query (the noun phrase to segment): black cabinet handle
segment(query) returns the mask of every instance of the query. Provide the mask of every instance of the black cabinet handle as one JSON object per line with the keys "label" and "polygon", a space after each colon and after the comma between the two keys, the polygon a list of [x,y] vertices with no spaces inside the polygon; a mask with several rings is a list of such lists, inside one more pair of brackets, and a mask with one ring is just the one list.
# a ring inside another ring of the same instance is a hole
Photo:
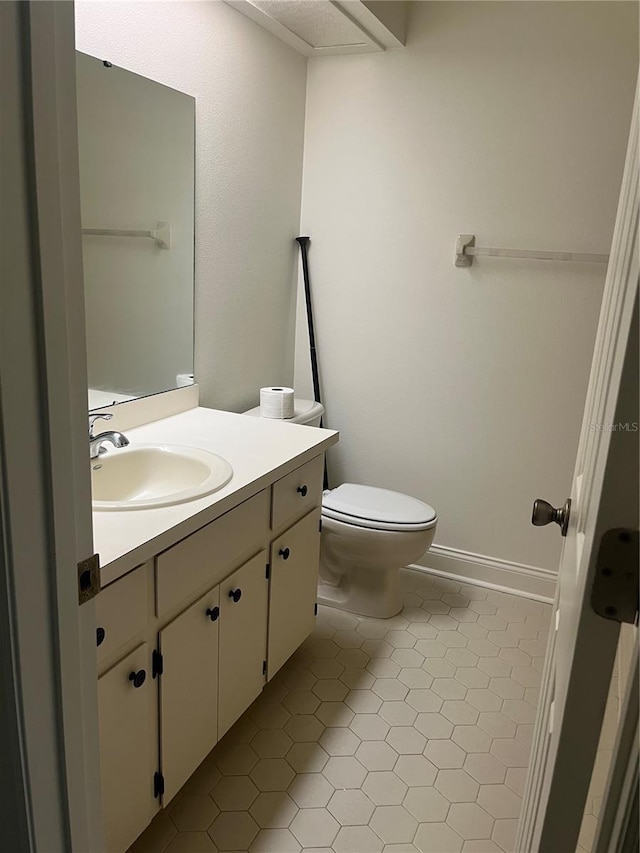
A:
{"label": "black cabinet handle", "polygon": [[236,604],[241,599],[242,593],[241,589],[237,588],[239,589],[231,590],[229,591],[228,595]]}
{"label": "black cabinet handle", "polygon": [[306,496],[308,492],[308,487],[305,485],[303,485],[299,487],[298,486],[297,491],[302,497],[306,497]]}
{"label": "black cabinet handle", "polygon": [[129,680],[133,683],[134,688],[140,688],[144,683],[146,678],[146,674],[145,670],[140,670],[137,672],[131,672],[129,676]]}
{"label": "black cabinet handle", "polygon": [[104,627],[98,627],[96,630],[96,643],[99,647],[103,642],[105,638],[106,634]]}
{"label": "black cabinet handle", "polygon": [[287,560],[289,558],[290,554],[290,549],[287,547],[284,548],[279,551],[279,556],[281,556],[283,560]]}
{"label": "black cabinet handle", "polygon": [[214,622],[219,618],[220,611],[218,606],[214,606],[216,607],[206,609],[206,615],[209,616],[211,621]]}

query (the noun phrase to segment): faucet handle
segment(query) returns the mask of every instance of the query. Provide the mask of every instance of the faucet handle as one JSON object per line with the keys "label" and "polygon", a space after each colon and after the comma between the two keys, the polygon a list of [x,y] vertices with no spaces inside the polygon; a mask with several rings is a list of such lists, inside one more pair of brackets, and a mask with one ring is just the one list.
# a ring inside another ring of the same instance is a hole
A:
{"label": "faucet handle", "polygon": [[89,420],[89,438],[94,438],[93,430],[95,422],[100,419],[109,420],[114,416],[110,413],[99,413],[95,414],[89,414],[88,418]]}

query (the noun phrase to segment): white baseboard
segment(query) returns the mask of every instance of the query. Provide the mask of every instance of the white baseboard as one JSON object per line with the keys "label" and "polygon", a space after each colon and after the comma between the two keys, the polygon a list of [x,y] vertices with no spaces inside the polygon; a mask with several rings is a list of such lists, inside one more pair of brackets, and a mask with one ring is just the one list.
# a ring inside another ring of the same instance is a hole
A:
{"label": "white baseboard", "polygon": [[511,562],[442,546],[434,545],[424,556],[420,565],[412,564],[409,568],[447,578],[464,583],[468,583],[546,602],[553,602],[557,580],[557,572],[550,570]]}

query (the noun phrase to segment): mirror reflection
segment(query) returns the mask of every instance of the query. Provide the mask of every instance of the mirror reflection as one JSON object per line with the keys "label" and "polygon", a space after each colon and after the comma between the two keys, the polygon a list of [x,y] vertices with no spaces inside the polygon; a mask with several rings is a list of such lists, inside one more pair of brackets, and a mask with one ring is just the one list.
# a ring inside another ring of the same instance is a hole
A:
{"label": "mirror reflection", "polygon": [[190,384],[193,380],[194,159],[194,98],[88,55],[77,52],[78,121],[89,390],[89,410]]}

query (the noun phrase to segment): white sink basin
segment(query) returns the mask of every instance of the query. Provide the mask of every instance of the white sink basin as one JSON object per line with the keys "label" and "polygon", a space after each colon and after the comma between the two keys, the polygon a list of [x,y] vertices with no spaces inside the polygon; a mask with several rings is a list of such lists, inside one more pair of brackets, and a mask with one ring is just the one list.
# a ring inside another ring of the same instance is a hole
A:
{"label": "white sink basin", "polygon": [[233,472],[231,465],[224,459],[213,453],[195,448],[167,445],[138,445],[132,444],[125,448],[111,450],[91,462],[93,509],[100,511],[145,509],[177,504],[207,495],[223,487],[231,479]]}

